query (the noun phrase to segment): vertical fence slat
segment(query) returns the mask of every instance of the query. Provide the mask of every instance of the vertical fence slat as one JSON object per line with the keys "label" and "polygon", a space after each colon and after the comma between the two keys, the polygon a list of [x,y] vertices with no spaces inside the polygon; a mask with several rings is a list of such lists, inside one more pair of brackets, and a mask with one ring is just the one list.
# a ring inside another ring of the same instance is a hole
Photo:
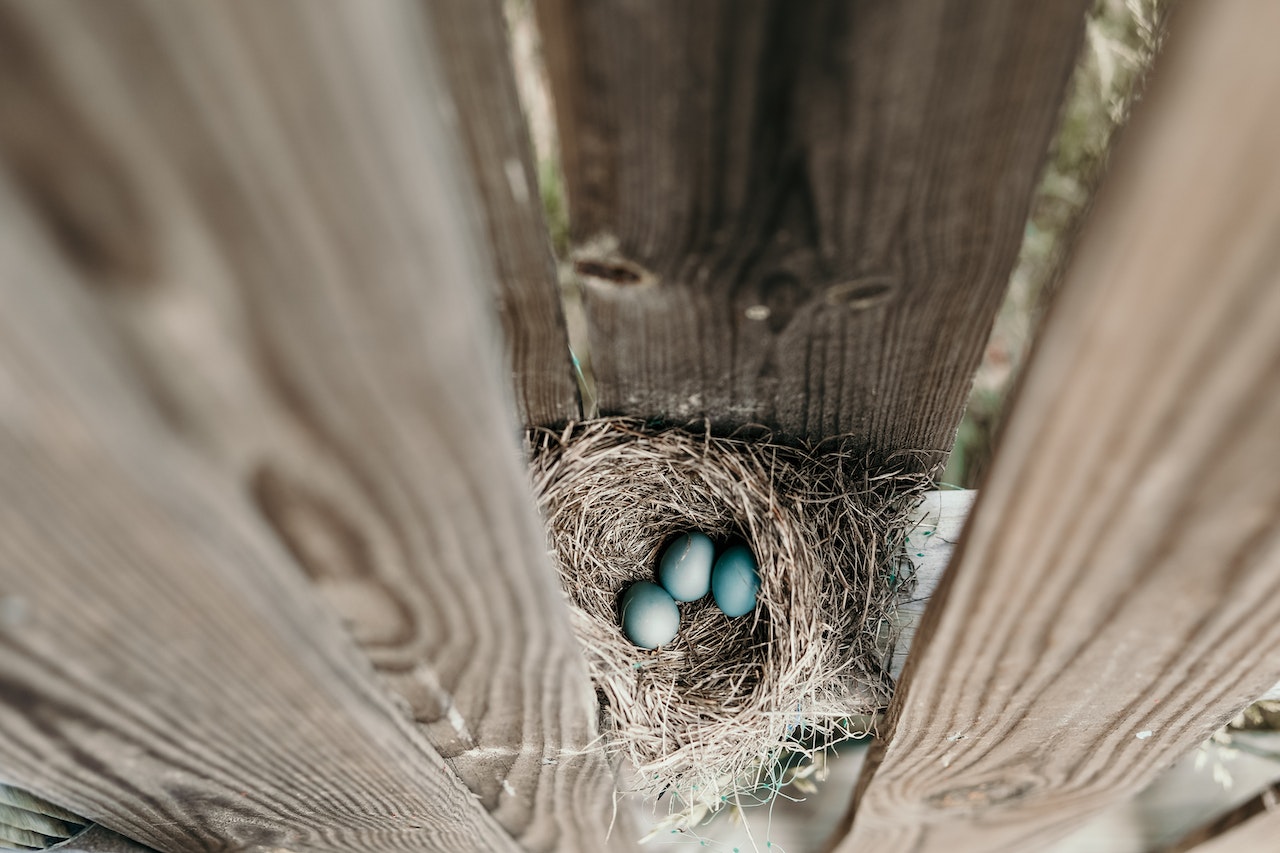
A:
{"label": "vertical fence slat", "polygon": [[949,449],[1022,237],[1027,210],[1082,34],[1086,0],[963,2],[652,2],[545,0],[538,8],[560,125],[577,269],[584,279],[592,358],[601,411],[682,420],[705,416],[726,429],[753,422],[811,440],[849,433],[875,451],[924,450],[939,458]]}
{"label": "vertical fence slat", "polygon": [[[71,807],[165,850],[187,836],[243,843],[251,824],[291,849],[506,849],[513,835],[526,850],[601,850],[634,837],[620,821],[610,833],[615,776],[595,744],[596,706],[527,490],[490,300],[497,290],[442,73],[434,21],[418,1],[185,4],[139,1],[104,5],[61,2],[6,5],[6,25],[27,51],[2,51],[12,82],[0,143],[7,179],[41,229],[5,243],[6,322],[35,336],[23,358],[61,363],[74,380],[49,407],[21,393],[38,380],[20,372],[4,387],[6,428],[18,430],[41,465],[55,466],[84,443],[98,465],[146,466],[150,516],[128,514],[143,499],[106,476],[101,484],[49,483],[48,524],[66,527],[58,572],[5,557],[4,584],[51,613],[94,565],[111,572],[116,596],[68,601],[65,615],[84,631],[28,636],[52,659],[73,661],[87,691],[73,702],[108,716],[127,693],[140,712],[183,721],[192,750],[172,745],[143,761],[107,751],[82,767],[68,747],[30,755],[20,778],[57,786]],[[190,616],[194,648],[243,656],[243,676],[206,710],[182,698],[214,688],[199,658],[168,661],[166,640],[178,616],[151,627],[145,614],[165,611],[142,580],[153,580]],[[340,616],[417,727],[412,731],[355,716],[348,693],[379,709],[390,708],[307,597],[318,592]],[[186,775],[220,771],[202,746],[238,768],[157,821],[133,792],[165,787],[168,763],[183,761]],[[205,612],[204,584],[241,584],[245,632],[227,609]],[[71,306],[85,325],[43,329],[36,320],[40,299]],[[118,561],[93,560],[82,539],[117,529]],[[84,412],[93,436],[59,435],[58,405]],[[288,655],[305,652],[307,665],[332,681],[297,688]],[[20,715],[5,715],[3,745],[14,751],[33,737]],[[6,456],[7,501],[27,500]],[[244,646],[287,628],[294,645]],[[184,496],[203,488],[218,492],[217,507]],[[137,622],[125,644],[103,630]],[[98,361],[114,369],[110,384],[93,382]],[[328,725],[327,752],[304,736]],[[161,751],[148,729],[130,747]],[[44,234],[60,255],[43,266]],[[102,773],[115,772],[132,788],[117,790]],[[257,800],[286,797],[280,815]],[[311,696],[327,684],[338,698]]]}
{"label": "vertical fence slat", "polygon": [[1280,180],[1274,153],[1280,149],[1280,58],[1271,42],[1280,11],[1243,0],[1186,3],[1170,29],[1168,56],[1125,138],[1021,387],[995,461],[953,562],[924,619],[891,712],[886,741],[868,763],[841,853],[891,849],[921,853],[1036,849],[1102,806],[1136,793],[1175,758],[1190,750],[1280,678],[1280,482],[1271,463],[1280,453]]}
{"label": "vertical fence slat", "polygon": [[526,425],[555,426],[582,416],[560,300],[558,278],[543,215],[531,145],[515,83],[500,0],[432,0],[421,5],[434,26],[436,44],[459,119],[459,127],[480,198],[496,270],[500,311],[518,407]]}

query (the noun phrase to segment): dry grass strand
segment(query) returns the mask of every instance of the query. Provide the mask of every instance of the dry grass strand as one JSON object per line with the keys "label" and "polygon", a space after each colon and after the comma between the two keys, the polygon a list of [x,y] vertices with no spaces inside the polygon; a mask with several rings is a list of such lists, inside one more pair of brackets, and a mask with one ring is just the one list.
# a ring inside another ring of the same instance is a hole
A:
{"label": "dry grass strand", "polygon": [[[892,687],[884,666],[895,599],[901,591],[902,532],[927,480],[914,457],[871,469],[860,458],[834,449],[793,447],[764,438],[718,437],[704,429],[652,428],[634,419],[610,418],[572,425],[560,433],[534,431],[529,438],[533,486],[548,528],[552,552],[601,703],[607,743],[632,763],[636,789],[652,796],[670,789],[687,799],[727,798],[750,787],[786,752],[805,752],[811,743],[851,736],[849,718],[874,712],[886,705]],[[620,631],[617,599],[632,581],[653,580],[660,551],[675,537],[690,530],[703,530],[720,545],[745,540],[758,558],[762,583],[756,611],[730,620],[708,599],[681,605],[682,629],[674,643],[653,652],[635,647]],[[800,726],[809,737],[803,742],[792,737]]]}

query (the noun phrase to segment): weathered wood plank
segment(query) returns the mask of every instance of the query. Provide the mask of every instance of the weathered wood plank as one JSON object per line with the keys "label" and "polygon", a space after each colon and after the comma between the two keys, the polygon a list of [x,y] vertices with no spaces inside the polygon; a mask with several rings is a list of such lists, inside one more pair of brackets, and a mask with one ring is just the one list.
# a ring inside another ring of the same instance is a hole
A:
{"label": "weathered wood plank", "polygon": [[[961,537],[967,519],[978,494],[977,490],[938,490],[926,492],[912,517],[913,528],[908,537],[909,559],[912,564],[912,583],[909,597],[900,603],[896,612],[898,637],[886,666],[895,680],[901,676],[913,642],[927,611],[928,606],[942,580]],[[1256,699],[1261,700],[1280,697],[1280,683],[1276,683]]]}
{"label": "weathered wood plank", "polygon": [[513,851],[510,840],[421,736],[397,713],[333,616],[322,609],[278,544],[247,510],[239,484],[222,477],[173,439],[138,386],[121,346],[103,326],[73,264],[50,240],[6,174],[0,187],[0,363],[0,747],[3,779],[163,851],[285,848],[293,851],[458,850],[477,843]]}
{"label": "weathered wood plank", "polygon": [[[57,241],[72,281],[56,281],[17,240],[6,278],[14,290],[5,318],[37,328],[28,291],[73,301],[108,327],[95,343],[126,361],[115,383],[146,394],[147,415],[162,415],[165,425],[120,417],[101,391],[85,400],[104,430],[150,447],[175,434],[203,478],[223,485],[223,504],[203,522],[214,539],[228,517],[257,539],[272,531],[275,566],[286,552],[336,611],[450,767],[526,850],[599,850],[635,836],[620,823],[609,840],[615,778],[596,748],[596,707],[527,492],[490,298],[499,289],[476,224],[481,221],[437,61],[440,35],[419,2],[355,3],[305,1],[244,4],[46,3],[11,6],[6,27],[25,52],[7,52],[11,79],[22,83],[0,150],[27,204]],[[378,785],[320,774],[319,781],[376,815],[433,814],[422,807],[373,807]],[[71,326],[46,332],[31,353],[88,371],[98,349],[51,352],[63,337],[88,338]],[[260,595],[264,631],[300,592],[292,577],[279,594]],[[86,767],[74,780],[86,805],[113,794]],[[407,750],[384,770],[414,781],[424,759]],[[137,818],[115,813],[107,825],[152,843],[157,837],[131,832]],[[285,659],[266,655],[244,678],[267,678]],[[477,832],[453,850],[504,844]],[[167,537],[175,551],[192,544],[180,528]],[[99,524],[98,507],[85,496],[79,510]],[[324,828],[349,814],[346,806],[319,820]],[[104,619],[126,619],[108,598]],[[67,584],[89,563],[67,564]],[[158,452],[153,465],[169,469],[168,451]],[[190,571],[213,571],[192,554]],[[467,811],[443,795],[437,807]],[[146,519],[119,519],[128,531]]]}
{"label": "weathered wood plank", "polygon": [[556,426],[582,417],[559,294],[558,276],[542,212],[534,159],[514,77],[500,0],[433,0],[422,5],[437,35],[435,41],[459,118],[459,127],[481,200],[499,286],[499,307],[517,401],[525,425]]}
{"label": "weathered wood plank", "polygon": [[838,850],[969,851],[1023,850],[1042,845],[1102,805],[1138,791],[1172,760],[1195,746],[1280,677],[1273,650],[1280,637],[1280,483],[1265,462],[1280,454],[1280,191],[1273,153],[1280,148],[1280,59],[1268,36],[1280,23],[1280,8],[1233,0],[1187,3],[1171,28],[1169,56],[1122,147],[1049,322],[1037,346],[992,469],[953,564],[929,609],[891,710],[886,740],[863,778],[855,813]]}
{"label": "weathered wood plank", "polygon": [[931,450],[939,460],[950,447],[993,319],[1023,235],[1026,213],[1081,38],[1087,0],[968,2],[933,0],[898,2],[653,2],[545,0],[538,6],[557,109],[578,270],[583,279],[601,411],[682,420],[706,416],[725,429],[753,422],[812,440],[849,433],[875,451]]}

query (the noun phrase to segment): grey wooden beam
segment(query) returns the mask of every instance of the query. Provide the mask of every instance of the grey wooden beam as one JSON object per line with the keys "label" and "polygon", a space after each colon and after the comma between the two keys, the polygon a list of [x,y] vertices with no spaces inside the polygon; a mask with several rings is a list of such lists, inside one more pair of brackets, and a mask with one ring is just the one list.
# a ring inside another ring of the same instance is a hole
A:
{"label": "grey wooden beam", "polygon": [[543,0],[537,4],[558,115],[577,270],[583,281],[600,411],[681,421],[706,417],[723,430],[754,423],[811,441],[846,435],[874,452],[924,451],[924,459],[944,459],[954,438],[983,348],[1023,237],[1027,212],[1081,40],[1088,0],[966,2],[962,0],[900,0],[896,2],[737,0],[630,2],[623,0]]}

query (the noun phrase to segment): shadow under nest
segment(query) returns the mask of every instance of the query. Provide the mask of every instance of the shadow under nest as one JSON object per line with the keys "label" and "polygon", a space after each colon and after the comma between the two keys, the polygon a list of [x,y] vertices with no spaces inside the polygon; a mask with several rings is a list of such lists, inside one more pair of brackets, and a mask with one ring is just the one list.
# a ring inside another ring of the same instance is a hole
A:
{"label": "shadow under nest", "polygon": [[[559,432],[534,430],[528,436],[533,488],[547,527],[552,553],[600,702],[606,745],[629,761],[634,774],[631,789],[652,797],[670,789],[687,801],[731,803],[785,756],[866,732],[853,720],[885,708],[893,686],[883,666],[893,643],[895,605],[909,574],[901,544],[911,511],[928,481],[919,457],[911,454],[870,467],[864,457],[835,449],[799,447],[757,437],[714,436],[706,429],[651,427],[635,419],[607,418],[574,424]],[[676,535],[702,530],[720,545],[743,540],[754,552],[761,572],[759,604],[753,613],[730,620],[708,599],[681,605],[681,631],[674,641],[653,652],[636,647],[620,631],[619,594],[635,580],[653,580],[660,552]]]}

